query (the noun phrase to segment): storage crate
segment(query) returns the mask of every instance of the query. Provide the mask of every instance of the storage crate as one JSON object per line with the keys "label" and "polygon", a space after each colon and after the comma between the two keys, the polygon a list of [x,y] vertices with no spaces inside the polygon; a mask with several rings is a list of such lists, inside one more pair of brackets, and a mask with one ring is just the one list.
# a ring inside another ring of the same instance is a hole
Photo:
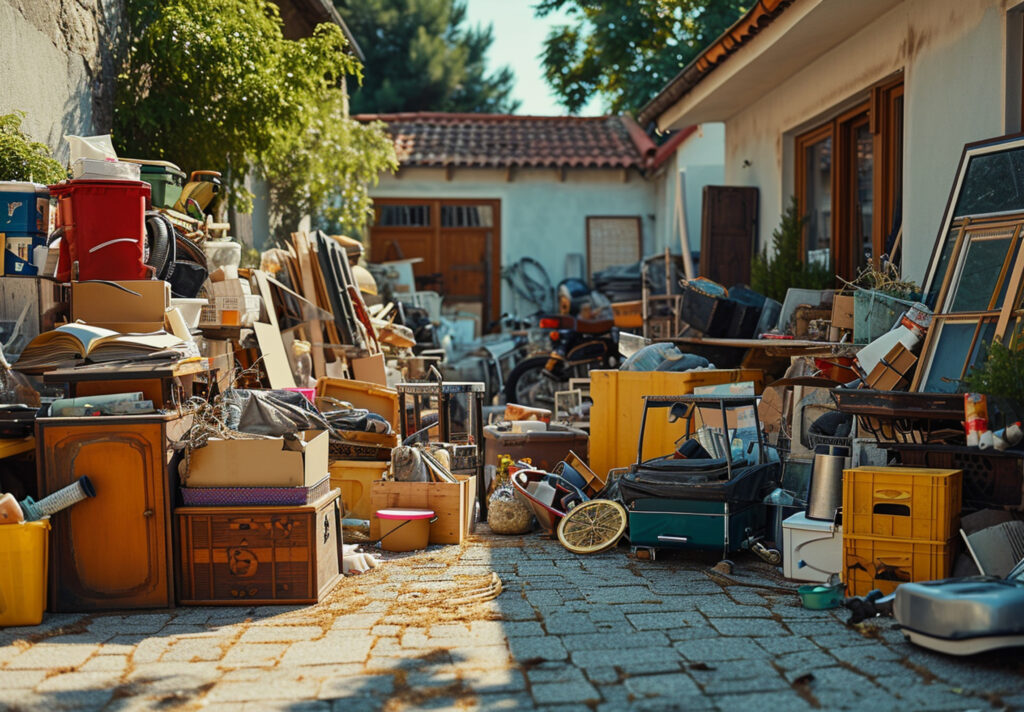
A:
{"label": "storage crate", "polygon": [[908,466],[963,470],[962,505],[964,510],[978,510],[990,508],[1003,508],[1024,509],[1024,459],[1019,451],[998,451],[947,445],[892,445],[889,449],[897,454],[901,463]]}
{"label": "storage crate", "polygon": [[374,383],[355,380],[323,377],[316,382],[316,397],[328,397],[351,403],[354,407],[365,409],[386,418],[396,433],[399,427],[399,406],[397,390]]}
{"label": "storage crate", "polygon": [[944,541],[958,534],[962,493],[962,470],[901,467],[861,467],[845,470],[843,478],[843,528],[848,535],[883,537],[908,540]]}
{"label": "storage crate", "polygon": [[497,468],[500,455],[507,454],[515,461],[524,458],[530,458],[534,467],[548,472],[559,462],[565,459],[570,451],[577,452],[586,462],[588,451],[588,435],[583,431],[566,426],[550,425],[546,431],[519,433],[498,430],[495,426],[484,426],[484,435],[485,465],[493,465]]}
{"label": "storage crate", "polygon": [[47,591],[48,545],[50,526],[49,517],[40,520],[0,526],[0,628],[11,626],[32,626],[41,623],[46,605]]}
{"label": "storage crate", "polygon": [[892,593],[900,583],[936,580],[949,577],[956,551],[957,539],[936,542],[860,537],[843,532],[843,579],[849,596],[863,596],[874,589],[879,589],[884,594]]}
{"label": "storage crate", "polygon": [[691,286],[687,285],[684,290],[681,302],[680,315],[681,319],[695,329],[708,336],[715,337],[724,336],[728,331],[732,317],[735,303],[727,299],[709,295]]}
{"label": "storage crate", "polygon": [[384,461],[336,460],[329,464],[330,486],[341,490],[342,506],[345,517],[349,517],[369,520],[373,513],[371,502],[371,486],[373,482],[381,480],[390,463]]}
{"label": "storage crate", "polygon": [[613,303],[611,305],[614,317],[615,325],[620,328],[642,328],[644,319],[643,309],[641,300]]}
{"label": "storage crate", "polygon": [[[748,381],[753,381],[758,395],[763,390],[764,374],[760,369],[736,369],[687,372],[637,372],[610,370],[594,370],[590,372],[592,405],[590,416],[589,458],[591,468],[600,478],[605,478],[609,469],[627,466],[636,462],[638,440],[645,395],[688,395],[697,387]],[[673,451],[675,441],[686,434],[687,426],[685,419],[670,424],[666,417],[651,417],[646,428],[644,446],[644,457],[664,455]]]}

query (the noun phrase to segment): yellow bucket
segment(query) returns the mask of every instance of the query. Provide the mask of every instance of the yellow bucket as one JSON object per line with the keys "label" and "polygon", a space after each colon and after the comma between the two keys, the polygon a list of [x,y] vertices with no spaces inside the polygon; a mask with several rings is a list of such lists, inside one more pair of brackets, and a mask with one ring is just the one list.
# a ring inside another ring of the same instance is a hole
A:
{"label": "yellow bucket", "polygon": [[48,539],[50,528],[49,517],[37,521],[14,524],[0,525],[0,627],[37,625],[41,623],[46,604],[47,587]]}

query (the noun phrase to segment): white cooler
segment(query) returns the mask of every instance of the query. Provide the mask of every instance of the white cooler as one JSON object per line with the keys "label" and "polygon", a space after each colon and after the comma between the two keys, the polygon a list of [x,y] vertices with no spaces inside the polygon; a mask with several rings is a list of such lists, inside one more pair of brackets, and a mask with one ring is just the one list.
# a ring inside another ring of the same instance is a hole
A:
{"label": "white cooler", "polygon": [[833,522],[808,518],[803,511],[791,516],[783,522],[783,569],[785,578],[793,580],[826,583],[832,573],[841,574],[843,560],[842,541],[842,528]]}

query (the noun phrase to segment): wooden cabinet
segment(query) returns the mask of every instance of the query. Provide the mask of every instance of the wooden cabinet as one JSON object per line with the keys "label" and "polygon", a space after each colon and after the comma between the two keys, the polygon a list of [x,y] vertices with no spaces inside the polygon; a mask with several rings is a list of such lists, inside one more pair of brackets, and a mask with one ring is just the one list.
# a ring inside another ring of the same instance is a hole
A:
{"label": "wooden cabinet", "polygon": [[42,418],[37,421],[39,484],[41,495],[49,494],[88,474],[98,495],[53,516],[51,539],[49,575],[49,609],[58,612],[173,606],[173,585],[171,549],[172,476],[169,470],[172,440],[182,433],[186,424],[176,416],[151,415],[95,418]]}
{"label": "wooden cabinet", "polygon": [[341,489],[334,489],[315,503],[299,506],[258,506],[184,507],[176,509],[179,543],[179,602],[183,605],[243,605],[285,603],[315,604],[340,580],[342,573]]}

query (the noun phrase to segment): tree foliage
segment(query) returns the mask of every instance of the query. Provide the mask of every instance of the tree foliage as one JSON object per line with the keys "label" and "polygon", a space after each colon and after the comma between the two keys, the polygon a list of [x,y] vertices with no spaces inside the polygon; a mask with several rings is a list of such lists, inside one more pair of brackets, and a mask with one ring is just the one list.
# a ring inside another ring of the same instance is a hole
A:
{"label": "tree foliage", "polygon": [[513,71],[506,66],[488,74],[486,54],[493,41],[493,27],[465,26],[467,11],[465,0],[336,0],[336,5],[366,57],[367,67],[363,84],[352,96],[352,112],[357,113],[374,113],[414,111],[513,113],[520,103],[511,97],[514,81]]}
{"label": "tree foliage", "polygon": [[[367,186],[382,170],[396,166],[390,142],[380,126],[360,126],[345,114],[345,76],[360,76],[361,64],[346,51],[347,41],[336,24],[318,25],[312,36],[295,41],[285,39],[277,6],[266,0],[127,0],[125,41],[119,52],[120,64],[114,114],[114,143],[122,155],[169,160],[188,170],[203,169],[221,170],[236,208],[247,210],[250,196],[244,185],[248,176],[264,177],[293,202],[276,210],[281,215],[321,214],[329,209],[346,225],[361,226],[368,213]],[[369,150],[352,150],[353,144]]]}
{"label": "tree foliage", "polygon": [[773,231],[771,250],[766,247],[762,254],[754,256],[751,267],[751,285],[754,290],[779,302],[783,302],[789,288],[824,289],[831,287],[835,279],[830,266],[805,261],[802,249],[802,236],[805,219],[799,215],[797,202],[795,196],[781,216],[780,225]]}
{"label": "tree foliage", "polygon": [[0,181],[28,181],[48,184],[57,182],[67,177],[67,173],[59,162],[53,158],[48,147],[44,144],[33,140],[20,129],[25,114],[23,112],[0,115]]}
{"label": "tree foliage", "polygon": [[535,13],[542,17],[558,11],[566,11],[574,22],[553,28],[546,39],[542,59],[546,79],[567,109],[574,114],[582,109],[594,95],[602,95],[611,113],[636,112],[651,99],[687,64],[742,15],[751,0],[536,0]]}

